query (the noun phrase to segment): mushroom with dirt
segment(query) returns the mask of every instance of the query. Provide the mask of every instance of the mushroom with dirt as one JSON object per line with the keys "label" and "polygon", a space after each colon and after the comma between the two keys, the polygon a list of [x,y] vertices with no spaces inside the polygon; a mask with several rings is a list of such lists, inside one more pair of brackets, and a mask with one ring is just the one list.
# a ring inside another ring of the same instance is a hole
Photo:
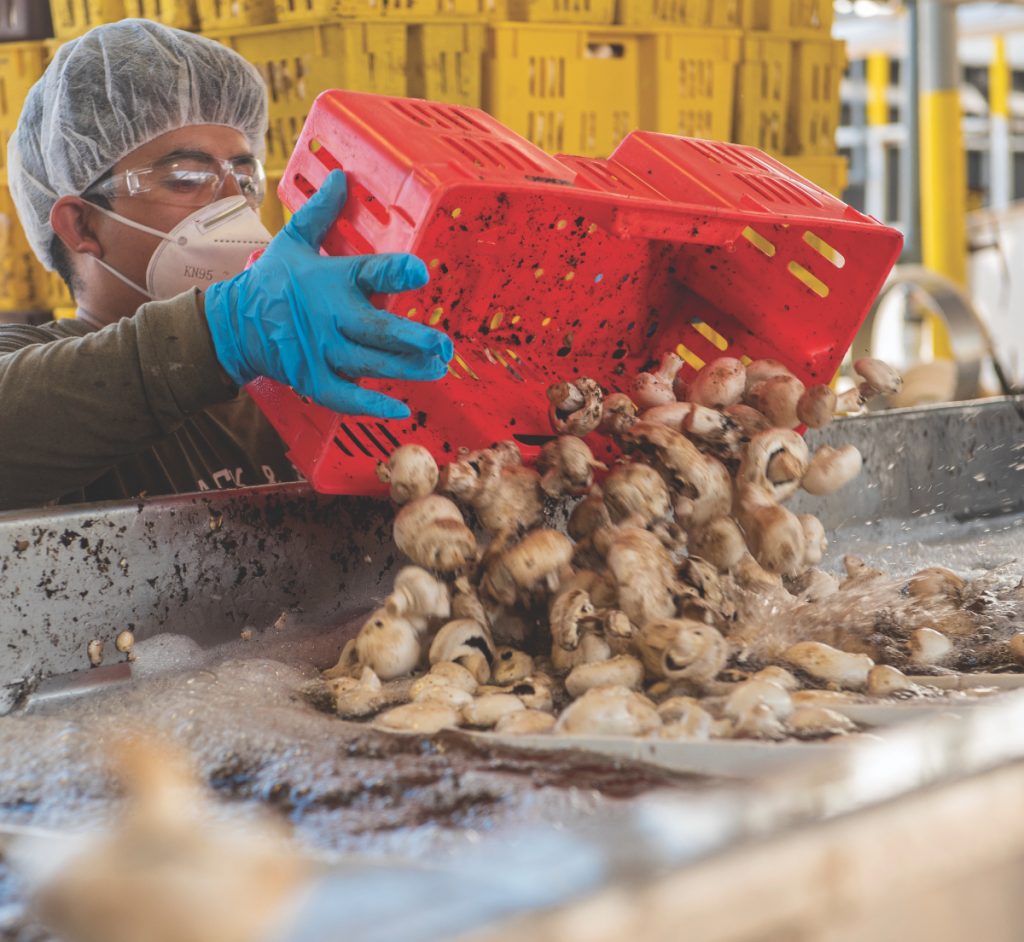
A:
{"label": "mushroom with dirt", "polygon": [[452,501],[440,495],[432,494],[412,501],[404,506],[397,515],[394,526],[394,537],[397,548],[418,565],[429,570],[448,573],[462,570],[475,559],[477,551],[476,540],[471,530],[466,526],[461,512]]}
{"label": "mushroom with dirt", "polygon": [[545,494],[554,498],[578,496],[586,492],[593,484],[595,470],[607,470],[607,466],[596,459],[588,445],[578,437],[565,435],[545,444],[538,457],[536,468],[541,475],[540,485]]}
{"label": "mushroom with dirt", "polygon": [[625,687],[617,686],[596,687],[585,693],[566,708],[556,722],[554,732],[572,735],[597,735],[642,736],[661,727],[661,719],[654,705],[645,697]]}
{"label": "mushroom with dirt", "polygon": [[379,462],[376,471],[379,480],[390,485],[390,497],[398,504],[404,504],[414,499],[427,496],[433,492],[438,483],[439,471],[436,461],[427,449],[417,444],[408,444],[397,447],[389,457],[387,463]]}
{"label": "mushroom with dirt", "polygon": [[442,626],[433,640],[429,649],[428,658],[431,666],[443,661],[450,661],[459,664],[468,670],[479,683],[485,683],[491,676],[491,666],[494,660],[495,647],[489,632],[485,626],[471,619],[456,619]]}
{"label": "mushroom with dirt", "polygon": [[738,404],[743,397],[746,387],[746,369],[741,360],[730,357],[720,357],[706,364],[689,384],[688,391],[688,398],[691,402],[714,409],[719,410]]}
{"label": "mushroom with dirt", "polygon": [[546,527],[530,531],[521,541],[506,548],[488,563],[481,585],[482,591],[501,605],[513,606],[518,600],[529,606],[540,597],[546,599],[558,589],[560,581],[571,562],[574,548],[571,539],[558,531]]}
{"label": "mushroom with dirt", "polygon": [[603,393],[599,384],[591,378],[583,377],[570,382],[563,382],[552,385],[547,391],[549,406],[549,419],[553,430],[560,435],[572,435],[583,437],[596,430],[601,422],[603,414]]}
{"label": "mushroom with dirt", "polygon": [[630,390],[630,397],[642,410],[675,401],[676,397],[673,386],[675,380],[685,362],[674,352],[668,352],[663,357],[659,368],[652,372],[641,372],[635,377]]}
{"label": "mushroom with dirt", "polygon": [[636,639],[636,647],[650,675],[684,685],[699,691],[712,682],[726,665],[729,655],[728,643],[717,629],[710,625],[688,619],[662,618],[645,623],[641,626]]}

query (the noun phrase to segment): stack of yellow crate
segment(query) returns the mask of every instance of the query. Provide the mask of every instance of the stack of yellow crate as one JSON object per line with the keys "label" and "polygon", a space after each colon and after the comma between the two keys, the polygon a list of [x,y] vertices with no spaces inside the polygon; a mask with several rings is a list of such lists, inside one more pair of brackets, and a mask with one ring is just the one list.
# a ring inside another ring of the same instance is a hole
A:
{"label": "stack of yellow crate", "polygon": [[846,64],[844,43],[832,39],[833,0],[734,0],[733,11],[744,31],[742,56],[738,70],[735,113],[734,140],[764,149],[832,193],[841,193],[846,184],[846,162],[836,154],[835,134],[840,118],[840,83]]}

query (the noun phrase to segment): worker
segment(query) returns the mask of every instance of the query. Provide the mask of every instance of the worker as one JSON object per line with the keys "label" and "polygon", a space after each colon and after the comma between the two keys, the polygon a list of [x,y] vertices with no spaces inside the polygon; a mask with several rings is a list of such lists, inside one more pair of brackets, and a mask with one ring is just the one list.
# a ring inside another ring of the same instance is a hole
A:
{"label": "worker", "polygon": [[[264,228],[257,213],[267,185],[261,161],[268,118],[266,89],[257,70],[234,52],[212,40],[133,18],[98,27],[62,47],[28,95],[8,152],[9,186],[30,245],[46,269],[58,272],[75,296],[76,317],[36,326],[0,326],[0,509],[281,482],[298,478],[273,428],[241,387],[264,375],[337,412],[397,419],[410,415],[406,404],[356,384],[361,377],[430,381],[444,376],[454,348],[443,332],[373,308],[367,295],[421,288],[429,279],[424,263],[411,254],[323,257],[318,246],[344,206],[347,178],[336,170],[275,238]],[[260,247],[265,253],[247,270],[247,258]]]}

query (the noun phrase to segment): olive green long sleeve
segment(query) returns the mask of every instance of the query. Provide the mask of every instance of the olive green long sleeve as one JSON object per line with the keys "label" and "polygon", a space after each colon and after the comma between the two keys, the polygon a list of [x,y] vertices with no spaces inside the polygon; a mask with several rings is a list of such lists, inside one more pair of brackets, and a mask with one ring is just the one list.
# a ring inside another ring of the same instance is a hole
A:
{"label": "olive green long sleeve", "polygon": [[[82,325],[61,329],[61,321],[45,328],[0,328],[0,510],[72,499],[94,499],[162,493],[290,479],[282,448],[263,419],[220,369],[206,325],[198,309],[196,291],[169,300],[147,303],[134,316],[81,336]],[[227,412],[216,413],[220,403]]]}

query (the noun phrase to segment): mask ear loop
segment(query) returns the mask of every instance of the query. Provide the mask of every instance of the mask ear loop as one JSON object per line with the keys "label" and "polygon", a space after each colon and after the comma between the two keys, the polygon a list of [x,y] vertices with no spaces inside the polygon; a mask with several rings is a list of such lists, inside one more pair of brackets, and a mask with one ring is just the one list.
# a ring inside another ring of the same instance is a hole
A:
{"label": "mask ear loop", "polygon": [[155,300],[154,295],[98,257],[93,256],[94,261],[109,273],[150,300]]}

